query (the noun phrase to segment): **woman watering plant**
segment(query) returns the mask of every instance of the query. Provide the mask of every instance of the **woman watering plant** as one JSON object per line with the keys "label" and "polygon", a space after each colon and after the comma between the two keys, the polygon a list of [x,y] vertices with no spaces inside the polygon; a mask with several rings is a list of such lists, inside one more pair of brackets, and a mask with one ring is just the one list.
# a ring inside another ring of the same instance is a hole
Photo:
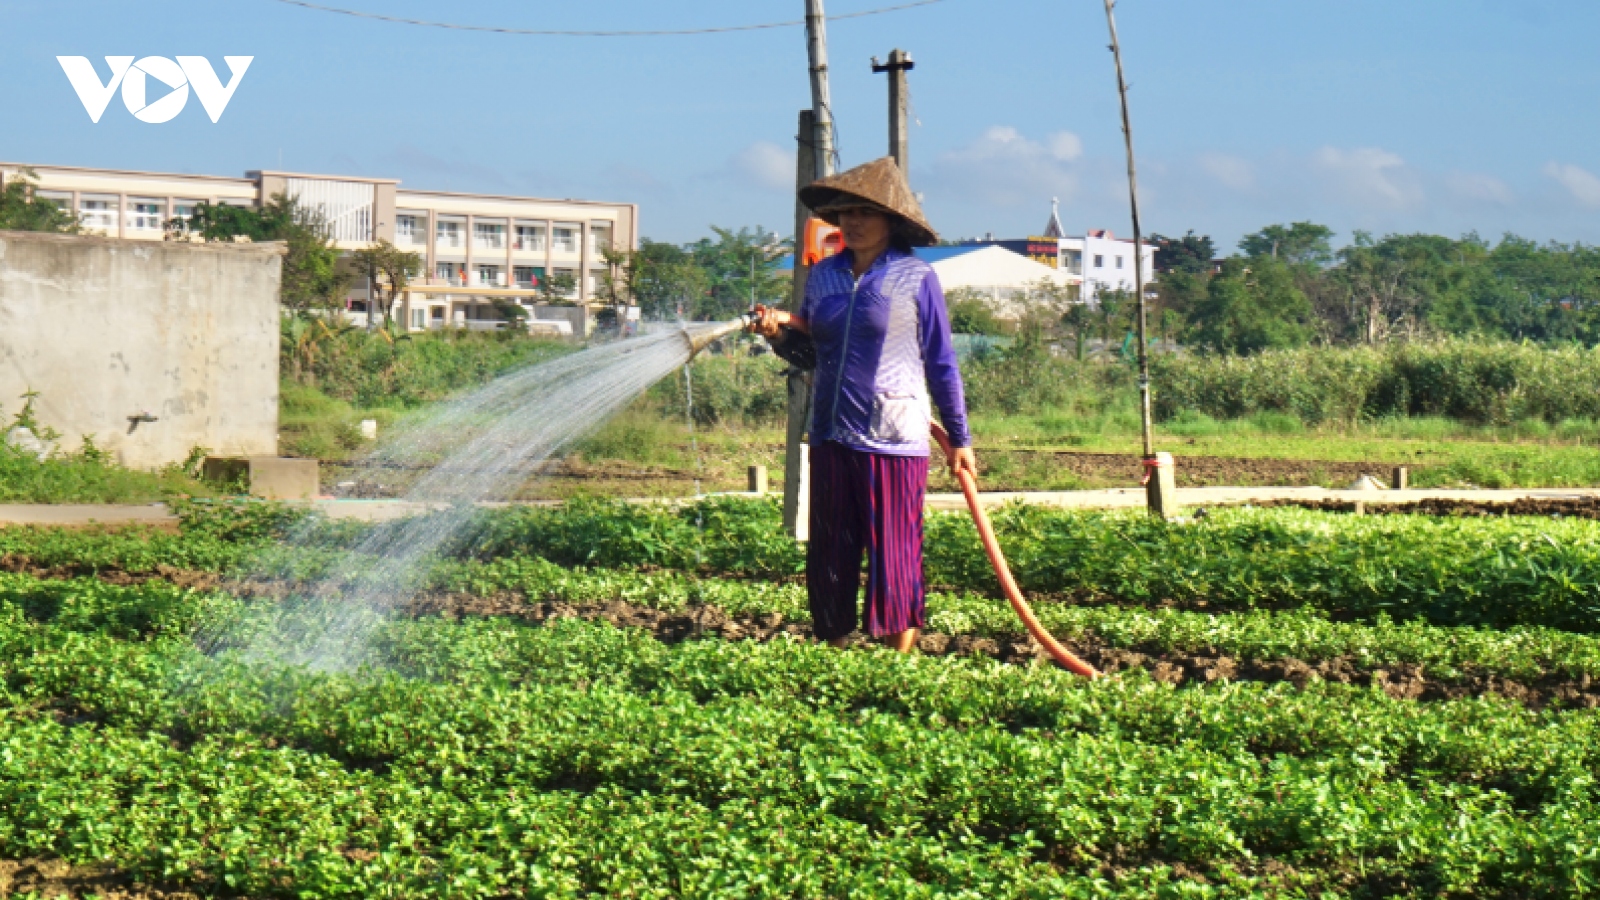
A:
{"label": "woman watering plant", "polygon": [[930,265],[911,254],[911,247],[933,245],[938,239],[892,158],[883,158],[802,188],[799,199],[820,218],[840,228],[846,250],[813,266],[800,309],[794,314],[760,307],[751,329],[767,337],[780,357],[814,370],[810,435],[811,487],[807,582],[815,635],[839,647],[858,626],[857,597],[863,551],[867,552],[866,632],[903,653],[913,649],[925,620],[925,593],[922,570],[923,510],[928,470],[931,406],[936,406],[954,449],[948,458],[952,474],[976,473],[963,395],[943,294]]}

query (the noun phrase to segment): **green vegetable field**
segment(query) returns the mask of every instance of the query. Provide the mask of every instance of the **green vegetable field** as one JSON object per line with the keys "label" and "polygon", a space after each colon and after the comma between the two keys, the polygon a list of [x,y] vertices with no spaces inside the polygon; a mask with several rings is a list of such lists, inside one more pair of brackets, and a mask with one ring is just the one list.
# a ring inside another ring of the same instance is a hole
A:
{"label": "green vegetable field", "polygon": [[1089,683],[1038,660],[994,585],[968,520],[936,513],[928,519],[929,632],[918,656],[811,643],[798,550],[781,537],[773,504],[717,498],[678,507],[594,502],[485,512],[473,531],[420,572],[417,598],[380,625],[361,669],[332,673],[261,662],[229,646],[202,654],[197,633],[244,633],[298,612],[283,602],[369,526],[301,521],[301,514],[268,505],[192,504],[178,533],[0,528],[0,896],[61,891],[78,896],[357,897],[1584,897],[1600,890],[1600,522],[1538,518],[1358,517],[1292,509],[1226,510],[1167,524],[1136,515],[1009,508],[996,517],[1001,539],[1047,628],[1112,674]]}

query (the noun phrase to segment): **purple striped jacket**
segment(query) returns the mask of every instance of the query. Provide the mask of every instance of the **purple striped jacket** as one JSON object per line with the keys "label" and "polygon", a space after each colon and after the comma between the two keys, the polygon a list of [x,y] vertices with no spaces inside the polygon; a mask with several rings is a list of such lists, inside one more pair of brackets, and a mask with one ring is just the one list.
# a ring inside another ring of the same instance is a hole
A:
{"label": "purple striped jacket", "polygon": [[935,405],[954,447],[971,447],[963,391],[942,290],[930,265],[914,256],[891,248],[885,251],[859,280],[853,277],[850,250],[819,262],[810,272],[799,314],[808,323],[817,352],[809,441],[814,445],[830,440],[858,450],[898,456],[928,456],[931,409]]}

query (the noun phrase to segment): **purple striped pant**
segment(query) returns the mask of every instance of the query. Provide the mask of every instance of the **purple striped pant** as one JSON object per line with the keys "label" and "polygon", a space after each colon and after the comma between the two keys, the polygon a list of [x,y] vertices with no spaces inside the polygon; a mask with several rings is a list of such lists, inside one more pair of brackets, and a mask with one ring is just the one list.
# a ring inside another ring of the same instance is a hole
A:
{"label": "purple striped pant", "polygon": [[857,601],[863,549],[867,555],[866,632],[877,638],[924,625],[925,597],[922,567],[923,513],[929,461],[927,457],[893,456],[854,450],[832,441],[811,447],[810,536],[807,551],[807,585],[815,636],[823,641],[845,636],[857,629]]}

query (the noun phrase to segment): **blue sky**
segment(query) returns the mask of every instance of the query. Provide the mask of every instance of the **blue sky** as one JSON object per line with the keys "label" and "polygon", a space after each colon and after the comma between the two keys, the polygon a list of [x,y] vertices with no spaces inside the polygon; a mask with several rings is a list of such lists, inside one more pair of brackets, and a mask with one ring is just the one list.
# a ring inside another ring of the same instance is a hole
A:
{"label": "blue sky", "polygon": [[[412,187],[638,201],[645,236],[677,242],[701,236],[711,224],[791,228],[794,116],[809,103],[803,29],[660,38],[554,38],[458,32],[352,19],[265,0],[116,2],[4,0],[8,52],[0,58],[0,160],[225,174],[266,167],[399,178]],[[1118,15],[1129,70],[1146,231],[1211,233],[1225,250],[1264,223],[1308,219],[1350,231],[1465,233],[1600,243],[1599,4],[1588,0],[1122,0]],[[1036,233],[1057,196],[1068,231],[1104,226],[1125,234],[1129,222],[1111,61],[1100,0],[946,0],[933,6],[830,24],[832,87],[843,163],[852,166],[886,152],[886,87],[868,61],[898,45],[913,53],[912,181],[945,236]],[[560,29],[689,28],[798,19],[803,0],[561,3],[550,0],[322,0],[328,5],[471,24]],[[115,55],[206,55],[225,77],[224,54],[256,57],[220,123],[211,124],[196,101],[165,125],[139,123],[114,99],[99,124],[92,124],[54,58]],[[828,0],[830,15],[870,9],[894,0]]]}

